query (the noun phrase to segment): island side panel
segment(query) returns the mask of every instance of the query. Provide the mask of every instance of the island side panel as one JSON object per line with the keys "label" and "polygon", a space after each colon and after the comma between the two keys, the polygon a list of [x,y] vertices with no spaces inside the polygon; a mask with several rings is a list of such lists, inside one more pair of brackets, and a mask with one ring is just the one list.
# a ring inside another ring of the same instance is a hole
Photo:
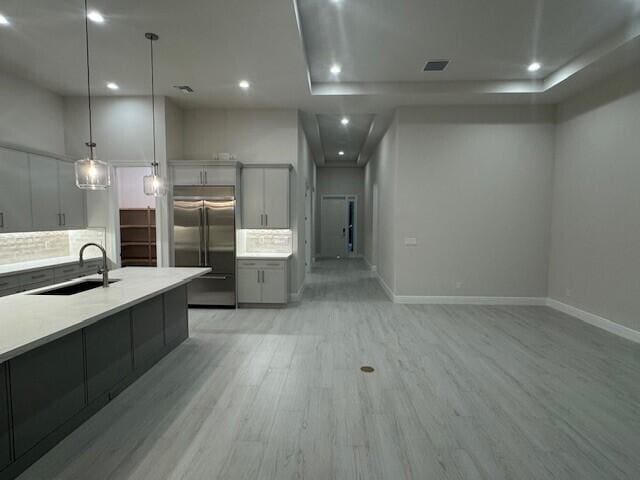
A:
{"label": "island side panel", "polygon": [[11,453],[10,432],[9,428],[10,422],[8,402],[8,380],[6,372],[7,366],[6,364],[0,362],[0,471],[9,464],[11,460]]}
{"label": "island side panel", "polygon": [[165,328],[165,344],[169,350],[173,348],[189,337],[188,317],[187,286],[185,285],[170,291],[164,294]]}
{"label": "island side panel", "polygon": [[37,443],[80,412],[85,405],[85,387],[82,331],[78,331],[46,344],[9,361],[11,384],[11,398],[14,441],[16,459],[24,454]]}
{"label": "island side panel", "polygon": [[133,365],[131,325],[131,310],[126,310],[102,320],[90,326],[85,328],[85,340],[86,350],[88,399],[90,403],[103,394],[108,393],[127,379],[133,373]]}
{"label": "island side panel", "polygon": [[134,367],[137,373],[141,373],[151,367],[164,354],[164,315],[163,296],[160,295],[133,307],[131,311],[133,330],[134,362]]}

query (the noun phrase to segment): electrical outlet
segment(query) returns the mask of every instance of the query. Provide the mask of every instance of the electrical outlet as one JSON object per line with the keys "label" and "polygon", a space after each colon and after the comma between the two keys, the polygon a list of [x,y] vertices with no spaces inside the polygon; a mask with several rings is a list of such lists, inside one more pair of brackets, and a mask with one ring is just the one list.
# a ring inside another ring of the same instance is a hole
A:
{"label": "electrical outlet", "polygon": [[416,237],[405,237],[404,242],[406,246],[416,246],[418,242]]}

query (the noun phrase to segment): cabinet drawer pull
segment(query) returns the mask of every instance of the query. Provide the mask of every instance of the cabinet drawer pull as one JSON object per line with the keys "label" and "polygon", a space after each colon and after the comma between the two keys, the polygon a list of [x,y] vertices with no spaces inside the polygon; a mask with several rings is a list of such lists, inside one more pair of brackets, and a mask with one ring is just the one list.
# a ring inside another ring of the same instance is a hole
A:
{"label": "cabinet drawer pull", "polygon": [[7,286],[11,284],[8,282],[2,282],[4,283],[0,283],[0,288],[6,287]]}
{"label": "cabinet drawer pull", "polygon": [[31,279],[35,280],[40,278],[44,278],[48,275],[44,274],[41,274],[37,275],[31,275]]}
{"label": "cabinet drawer pull", "polygon": [[2,212],[0,212],[0,228],[4,228],[4,213]]}

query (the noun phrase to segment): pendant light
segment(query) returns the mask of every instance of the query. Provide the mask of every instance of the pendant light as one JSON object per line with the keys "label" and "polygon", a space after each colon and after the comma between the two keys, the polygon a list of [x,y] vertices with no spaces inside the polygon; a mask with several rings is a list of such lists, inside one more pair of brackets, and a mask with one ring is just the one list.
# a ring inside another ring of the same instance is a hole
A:
{"label": "pendant light", "polygon": [[159,39],[158,35],[154,33],[146,33],[145,36],[150,42],[151,66],[151,90],[152,112],[153,144],[153,162],[151,163],[152,171],[151,175],[145,176],[143,180],[144,192],[146,195],[158,197],[166,195],[166,182],[159,174],[159,165],[156,158],[156,145],[155,122],[155,115],[154,66],[153,43]]}
{"label": "pendant light", "polygon": [[77,187],[84,190],[105,190],[110,187],[111,183],[110,168],[108,164],[95,158],[95,151],[96,145],[93,140],[92,110],[91,97],[91,85],[90,62],[88,22],[88,13],[87,0],[84,1],[85,17],[86,64],[87,70],[87,90],[89,121],[89,142],[85,144],[89,149],[89,157],[80,159],[75,162],[74,167]]}

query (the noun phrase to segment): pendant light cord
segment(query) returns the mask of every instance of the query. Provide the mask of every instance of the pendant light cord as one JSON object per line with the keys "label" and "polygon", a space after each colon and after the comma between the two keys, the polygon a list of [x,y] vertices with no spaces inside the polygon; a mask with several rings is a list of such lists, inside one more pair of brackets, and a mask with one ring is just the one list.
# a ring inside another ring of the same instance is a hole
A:
{"label": "pendant light cord", "polygon": [[156,160],[156,137],[155,114],[155,98],[154,67],[154,61],[153,44],[154,40],[153,36],[150,40],[151,62],[151,77],[152,117],[153,144],[153,166],[154,174],[158,175],[158,164]]}
{"label": "pendant light cord", "polygon": [[85,14],[85,29],[86,51],[87,80],[88,109],[89,117],[89,142],[87,145],[90,149],[90,159],[94,160],[94,149],[95,145],[93,141],[92,114],[91,87],[90,64],[89,37],[88,14],[88,7],[87,0],[84,0]]}

